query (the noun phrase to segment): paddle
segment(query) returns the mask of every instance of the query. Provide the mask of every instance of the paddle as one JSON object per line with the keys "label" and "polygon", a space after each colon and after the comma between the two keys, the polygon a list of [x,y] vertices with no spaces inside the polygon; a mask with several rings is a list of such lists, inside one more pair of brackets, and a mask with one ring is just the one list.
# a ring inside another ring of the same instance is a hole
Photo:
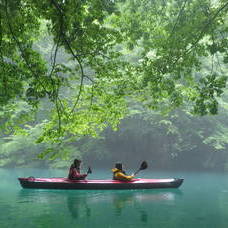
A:
{"label": "paddle", "polygon": [[92,172],[91,167],[88,167],[87,175],[88,174],[92,174]]}
{"label": "paddle", "polygon": [[145,161],[144,160],[141,164],[140,168],[134,173],[134,176],[142,170],[145,170],[148,166],[147,162]]}

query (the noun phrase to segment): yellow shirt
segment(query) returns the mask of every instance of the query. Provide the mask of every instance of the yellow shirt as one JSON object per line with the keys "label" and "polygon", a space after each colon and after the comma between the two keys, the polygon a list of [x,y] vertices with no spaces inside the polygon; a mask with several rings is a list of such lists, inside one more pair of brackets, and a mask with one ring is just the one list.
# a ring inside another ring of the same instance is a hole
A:
{"label": "yellow shirt", "polygon": [[116,168],[113,168],[112,171],[114,175],[113,174],[113,179],[116,180],[129,181],[133,179],[134,177],[135,176],[130,176],[126,175],[122,172],[123,171]]}

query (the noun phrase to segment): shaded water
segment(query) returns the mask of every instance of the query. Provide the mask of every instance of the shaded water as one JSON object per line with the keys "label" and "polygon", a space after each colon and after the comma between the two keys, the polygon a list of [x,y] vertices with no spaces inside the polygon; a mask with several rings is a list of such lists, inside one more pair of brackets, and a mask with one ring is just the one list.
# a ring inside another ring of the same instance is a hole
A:
{"label": "shaded water", "polygon": [[[228,228],[228,174],[208,173],[154,173],[147,171],[141,173],[140,176],[147,178],[157,178],[180,177],[186,178],[183,184],[179,189],[153,190],[92,190],[88,191],[82,190],[46,190],[22,189],[16,179],[18,176],[23,177],[33,176],[40,177],[54,177],[66,176],[66,172],[59,170],[16,169],[12,170],[0,169],[0,228],[21,227],[80,227],[92,228],[109,227],[126,227],[185,228],[191,228],[195,227],[204,228]],[[106,171],[94,171],[96,174],[92,174],[90,178],[110,178],[110,174]]]}

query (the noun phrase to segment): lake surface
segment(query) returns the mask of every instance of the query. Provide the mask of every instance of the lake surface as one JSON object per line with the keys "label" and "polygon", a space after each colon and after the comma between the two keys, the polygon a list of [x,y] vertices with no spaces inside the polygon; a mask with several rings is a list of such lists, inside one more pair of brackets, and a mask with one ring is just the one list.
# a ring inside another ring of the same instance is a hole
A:
{"label": "lake surface", "polygon": [[[138,228],[142,227],[167,228],[228,228],[228,174],[212,173],[156,173],[148,171],[142,171],[139,176],[145,178],[158,178],[181,177],[185,179],[184,183],[179,189],[153,190],[77,190],[48,190],[22,189],[16,177],[26,177],[30,176],[41,177],[62,177],[67,175],[67,171],[59,170],[17,169],[0,169],[0,228],[21,228],[60,227],[113,228],[126,227]],[[90,178],[110,178],[111,174],[107,171],[94,171]]]}

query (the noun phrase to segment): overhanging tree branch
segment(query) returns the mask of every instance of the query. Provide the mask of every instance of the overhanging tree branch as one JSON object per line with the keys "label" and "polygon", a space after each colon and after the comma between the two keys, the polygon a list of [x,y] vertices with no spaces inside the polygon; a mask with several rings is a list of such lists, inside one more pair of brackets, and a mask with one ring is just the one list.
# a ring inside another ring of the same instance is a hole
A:
{"label": "overhanging tree branch", "polygon": [[[72,55],[75,60],[76,60],[79,65],[79,66],[81,73],[81,77],[79,89],[78,95],[76,100],[70,112],[69,117],[71,116],[79,101],[81,95],[84,79],[85,75],[84,73],[84,69],[82,65],[82,62],[78,55],[75,54],[66,36],[62,29],[60,32],[61,32],[62,38],[68,49]],[[60,24],[64,25],[63,24],[64,20],[64,15],[63,11],[59,5],[53,0],[51,0],[52,3],[57,10],[59,14]]]}
{"label": "overhanging tree branch", "polygon": [[13,39],[15,42],[17,46],[18,47],[22,57],[26,65],[30,71],[35,77],[39,82],[41,86],[45,92],[46,93],[50,96],[50,92],[46,90],[45,85],[40,81],[39,76],[35,71],[33,71],[32,67],[31,67],[29,62],[25,54],[24,55],[24,51],[19,41],[15,35],[13,31],[13,30],[10,20],[10,16],[8,12],[8,2],[9,1],[5,0],[5,10],[7,21],[8,26]]}
{"label": "overhanging tree branch", "polygon": [[177,58],[173,63],[173,66],[175,66],[180,59],[185,56],[189,54],[196,46],[205,34],[208,28],[213,22],[222,11],[228,7],[228,2],[225,4],[217,10],[215,14],[207,21],[206,25],[205,25],[196,39],[195,42],[192,43],[191,47],[189,47],[189,48],[185,50],[185,52],[178,57]]}

